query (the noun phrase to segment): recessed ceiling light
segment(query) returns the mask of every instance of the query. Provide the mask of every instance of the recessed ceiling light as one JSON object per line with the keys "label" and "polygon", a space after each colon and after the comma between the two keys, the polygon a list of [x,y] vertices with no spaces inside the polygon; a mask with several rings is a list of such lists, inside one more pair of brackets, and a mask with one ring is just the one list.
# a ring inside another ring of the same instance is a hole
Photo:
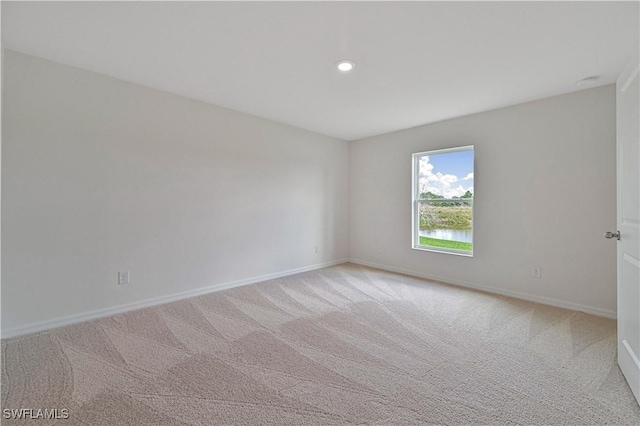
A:
{"label": "recessed ceiling light", "polygon": [[577,82],[577,85],[583,87],[594,85],[599,79],[599,76],[592,76],[583,79]]}
{"label": "recessed ceiling light", "polygon": [[347,59],[340,59],[336,64],[336,66],[340,72],[344,72],[344,73],[352,71],[355,66],[356,65],[354,61]]}

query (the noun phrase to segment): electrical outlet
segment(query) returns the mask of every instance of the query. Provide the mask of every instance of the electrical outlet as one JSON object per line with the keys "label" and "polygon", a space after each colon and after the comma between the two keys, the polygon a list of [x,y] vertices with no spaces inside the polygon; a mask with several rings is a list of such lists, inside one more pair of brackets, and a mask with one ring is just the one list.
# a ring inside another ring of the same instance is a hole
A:
{"label": "electrical outlet", "polygon": [[320,253],[320,249],[319,246],[316,245],[315,248],[315,253]]}
{"label": "electrical outlet", "polygon": [[130,280],[129,273],[129,271],[125,271],[123,272],[118,272],[118,284],[120,285],[125,284],[129,284]]}
{"label": "electrical outlet", "polygon": [[539,266],[533,266],[531,269],[531,277],[536,278],[541,278],[541,267]]}

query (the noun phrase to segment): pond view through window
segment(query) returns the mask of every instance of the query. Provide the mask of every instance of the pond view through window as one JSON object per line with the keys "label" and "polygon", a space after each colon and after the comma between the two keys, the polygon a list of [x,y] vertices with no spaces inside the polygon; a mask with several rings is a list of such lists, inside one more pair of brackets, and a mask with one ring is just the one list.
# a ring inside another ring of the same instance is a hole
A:
{"label": "pond view through window", "polygon": [[413,154],[413,248],[468,255],[473,254],[473,212],[474,190],[474,156],[473,146],[461,147]]}

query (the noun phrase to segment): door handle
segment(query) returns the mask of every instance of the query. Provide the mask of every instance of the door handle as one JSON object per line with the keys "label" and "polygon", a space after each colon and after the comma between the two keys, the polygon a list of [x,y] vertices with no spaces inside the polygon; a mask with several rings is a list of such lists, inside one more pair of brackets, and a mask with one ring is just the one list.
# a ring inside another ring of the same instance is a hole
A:
{"label": "door handle", "polygon": [[614,238],[618,240],[620,240],[620,232],[618,231],[614,232],[605,232],[604,237],[608,239],[612,239]]}

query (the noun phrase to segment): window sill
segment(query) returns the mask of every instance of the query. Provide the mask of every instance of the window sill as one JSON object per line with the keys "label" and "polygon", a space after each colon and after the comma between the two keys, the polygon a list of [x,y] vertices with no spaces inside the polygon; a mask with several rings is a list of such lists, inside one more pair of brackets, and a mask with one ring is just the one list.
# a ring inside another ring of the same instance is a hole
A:
{"label": "window sill", "polygon": [[438,253],[455,255],[459,256],[468,257],[474,257],[472,252],[461,251],[448,249],[437,248],[433,248],[425,246],[413,246],[412,249],[416,250],[432,252]]}

